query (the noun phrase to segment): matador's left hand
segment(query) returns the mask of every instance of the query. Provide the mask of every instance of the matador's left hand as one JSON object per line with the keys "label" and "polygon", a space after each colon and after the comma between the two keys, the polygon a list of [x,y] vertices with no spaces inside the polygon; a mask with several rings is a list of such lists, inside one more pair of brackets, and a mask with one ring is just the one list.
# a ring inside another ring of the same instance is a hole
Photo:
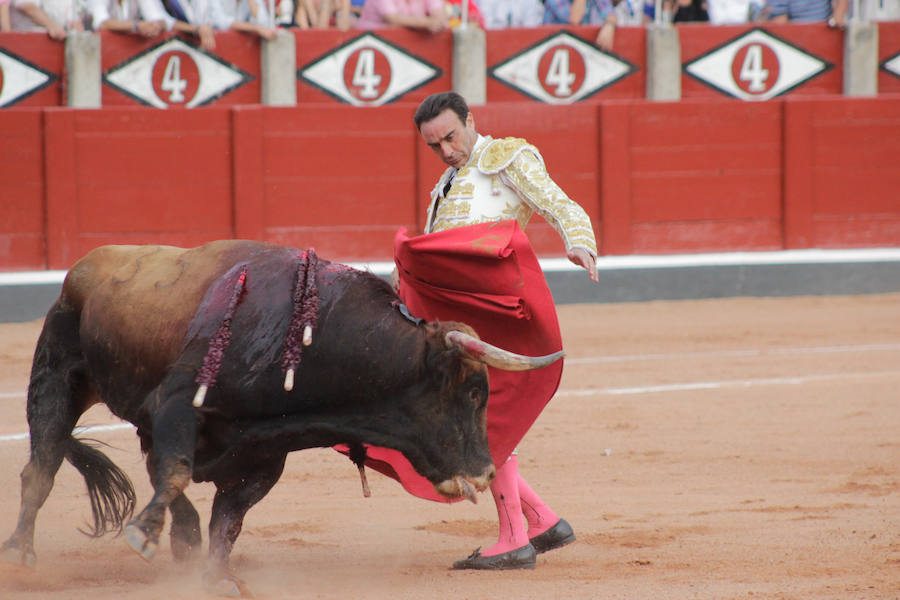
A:
{"label": "matador's left hand", "polygon": [[588,272],[590,279],[595,282],[599,281],[595,258],[585,248],[573,248],[567,252],[567,256],[570,261],[586,269]]}

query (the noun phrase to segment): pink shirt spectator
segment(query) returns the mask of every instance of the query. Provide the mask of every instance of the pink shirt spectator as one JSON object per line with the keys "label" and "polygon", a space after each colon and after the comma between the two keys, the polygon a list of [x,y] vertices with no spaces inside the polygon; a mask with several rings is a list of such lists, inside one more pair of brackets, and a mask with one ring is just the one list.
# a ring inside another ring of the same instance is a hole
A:
{"label": "pink shirt spectator", "polygon": [[0,0],[0,32],[11,31],[10,16],[10,0]]}
{"label": "pink shirt spectator", "polygon": [[409,16],[424,17],[431,15],[444,8],[444,0],[366,0],[361,14],[355,26],[361,29],[375,29],[390,26],[383,19],[384,14],[401,14]]}

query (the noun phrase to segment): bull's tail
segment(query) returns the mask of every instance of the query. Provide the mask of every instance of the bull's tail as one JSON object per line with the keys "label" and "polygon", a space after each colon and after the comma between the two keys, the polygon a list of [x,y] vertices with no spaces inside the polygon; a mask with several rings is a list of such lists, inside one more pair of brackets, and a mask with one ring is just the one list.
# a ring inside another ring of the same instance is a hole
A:
{"label": "bull's tail", "polygon": [[129,477],[104,454],[94,446],[71,436],[66,452],[65,457],[81,474],[85,479],[91,504],[93,524],[88,531],[79,530],[92,537],[99,537],[111,531],[121,532],[126,521],[132,516],[136,501],[135,491]]}

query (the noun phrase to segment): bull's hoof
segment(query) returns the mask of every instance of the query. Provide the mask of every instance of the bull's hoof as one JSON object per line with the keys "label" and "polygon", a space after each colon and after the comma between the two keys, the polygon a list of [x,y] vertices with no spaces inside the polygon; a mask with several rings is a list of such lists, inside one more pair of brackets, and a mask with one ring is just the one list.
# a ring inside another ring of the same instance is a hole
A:
{"label": "bull's hoof", "polygon": [[143,530],[137,525],[132,523],[125,527],[125,539],[129,546],[148,562],[152,559],[156,551],[158,545],[156,541],[151,540]]}
{"label": "bull's hoof", "polygon": [[22,550],[11,545],[5,544],[0,551],[0,556],[5,563],[19,566],[23,566],[32,569],[36,566],[36,556],[33,551]]}

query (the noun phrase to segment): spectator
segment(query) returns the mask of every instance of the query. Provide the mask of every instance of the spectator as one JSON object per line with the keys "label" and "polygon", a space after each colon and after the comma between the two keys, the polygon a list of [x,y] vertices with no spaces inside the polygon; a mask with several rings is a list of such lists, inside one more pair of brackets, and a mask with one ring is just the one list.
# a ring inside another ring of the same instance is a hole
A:
{"label": "spectator", "polygon": [[750,21],[751,0],[707,0],[708,6],[707,5],[709,20],[712,25],[742,24]]}
{"label": "spectator", "polygon": [[149,38],[155,38],[168,28],[163,7],[157,0],[143,0],[139,2],[121,3],[117,0],[88,0],[87,5],[88,19],[94,31],[112,31],[124,33],[133,33]]}
{"label": "spectator", "polygon": [[298,0],[295,15],[295,24],[302,29],[315,28],[323,29],[331,27],[336,27],[344,32],[351,27],[351,7],[350,0]]}
{"label": "spectator", "polygon": [[[445,6],[448,16],[448,23],[451,28],[457,27],[462,21],[462,0],[445,0]],[[486,29],[484,18],[477,4],[472,0],[467,0],[467,23],[476,25],[482,29]]]}
{"label": "spectator", "polygon": [[0,32],[6,32],[11,31],[10,16],[10,0],[0,0]]}
{"label": "spectator", "polygon": [[[251,33],[268,40],[274,39],[277,35],[277,31],[265,25],[239,20],[227,13],[222,0],[164,0],[167,11],[177,21],[176,29],[194,34],[199,38],[201,46],[205,49],[212,51],[215,47],[214,30],[230,30]],[[264,11],[265,7],[260,0],[254,0],[258,5],[258,10]],[[267,12],[262,22],[268,22]]]}
{"label": "spectator", "polygon": [[612,49],[617,18],[611,0],[545,0],[544,24],[558,24],[581,25],[589,24],[602,26],[594,42],[602,49],[608,51]]}
{"label": "spectator", "polygon": [[11,0],[10,21],[11,29],[17,31],[46,31],[50,38],[56,40],[65,39],[68,31],[84,31],[82,19],[83,15],[79,9],[76,0]]}
{"label": "spectator", "polygon": [[531,27],[541,25],[543,21],[544,6],[540,0],[479,0],[479,5],[485,21],[485,28],[490,29],[500,29],[510,27]]}
{"label": "spectator", "polygon": [[362,29],[375,29],[393,26],[399,26],[436,33],[443,31],[449,26],[443,0],[366,0],[356,27]]}
{"label": "spectator", "polygon": [[893,21],[900,20],[900,0],[861,0],[860,5],[860,10],[862,18],[868,21]]}
{"label": "spectator", "polygon": [[266,0],[238,0],[235,4],[233,16],[236,21],[254,24],[258,26],[267,28],[272,25],[268,9]]}
{"label": "spectator", "polygon": [[655,12],[655,2],[652,0],[613,0],[614,9],[618,26],[640,26],[653,21]]}
{"label": "spectator", "polygon": [[692,22],[709,21],[706,4],[706,0],[677,0],[675,3],[675,10],[672,17],[672,22]]}
{"label": "spectator", "polygon": [[275,0],[275,24],[280,27],[296,27],[294,2],[290,0]]}
{"label": "spectator", "polygon": [[848,0],[835,0],[834,7],[832,5],[832,0],[766,0],[766,5],[763,10],[770,22],[783,23],[790,21],[795,22],[828,22],[834,26],[843,27],[846,23],[846,18],[848,10]]}
{"label": "spectator", "polygon": [[[900,20],[900,0],[861,0],[858,4],[859,14],[858,20],[879,22],[880,21],[895,21]],[[829,19],[829,25],[833,27],[838,26],[844,26],[850,19],[853,15],[853,5],[848,2],[849,6],[845,7],[843,22],[839,23],[838,15],[840,7],[837,2],[834,7],[834,13],[831,19]]]}

